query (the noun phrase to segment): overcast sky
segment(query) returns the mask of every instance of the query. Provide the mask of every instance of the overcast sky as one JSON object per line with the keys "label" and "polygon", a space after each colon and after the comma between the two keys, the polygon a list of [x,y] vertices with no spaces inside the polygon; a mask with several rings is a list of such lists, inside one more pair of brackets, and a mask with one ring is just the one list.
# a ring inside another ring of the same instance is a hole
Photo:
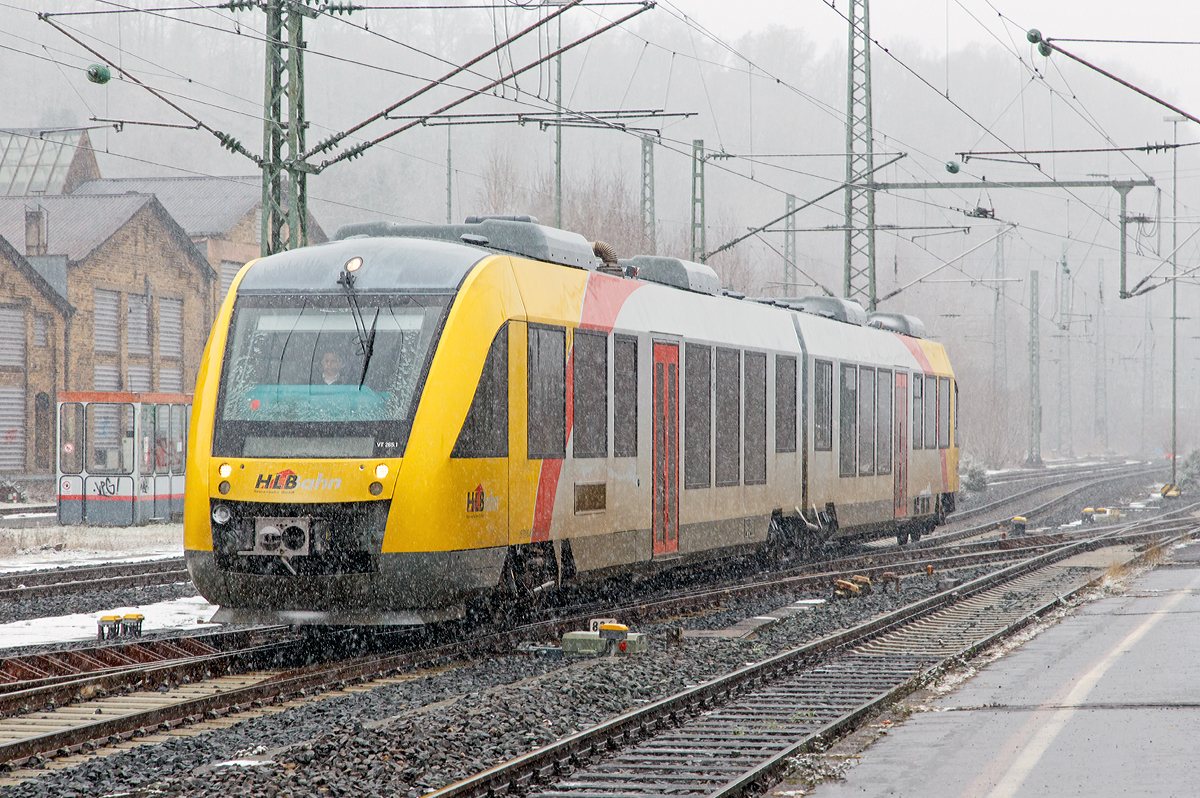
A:
{"label": "overcast sky", "polygon": [[[876,0],[870,4],[871,35],[885,46],[906,39],[918,42],[933,56],[974,46],[1017,45],[1025,55],[1031,51],[1021,32],[1034,27],[1053,38],[1141,40],[1200,40],[1200,3],[1187,0],[1141,0],[1135,3],[1113,0]],[[671,0],[675,6],[728,40],[776,24],[804,29],[818,48],[844,45],[847,35],[844,19],[823,0]],[[1183,110],[1200,117],[1200,87],[1195,79],[1200,58],[1200,46],[1063,43],[1064,48],[1115,73],[1120,66],[1136,69],[1140,76],[1152,77],[1158,88],[1172,91],[1178,101],[1190,103]],[[833,0],[837,10],[848,14],[849,0]],[[1012,24],[1001,21],[998,11]],[[951,74],[951,91],[956,88]]]}

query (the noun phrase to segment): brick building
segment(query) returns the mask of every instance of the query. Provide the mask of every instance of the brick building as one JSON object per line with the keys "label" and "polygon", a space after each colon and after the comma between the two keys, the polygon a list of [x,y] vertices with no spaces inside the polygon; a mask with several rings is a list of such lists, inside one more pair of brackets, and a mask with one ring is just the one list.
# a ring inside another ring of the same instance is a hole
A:
{"label": "brick building", "polygon": [[61,292],[49,283],[10,242],[0,237],[0,472],[49,471],[53,465],[56,393],[65,388],[63,370],[58,367],[66,361],[66,330],[74,311]]}
{"label": "brick building", "polygon": [[[4,367],[5,386],[25,379],[25,436],[37,425],[35,398],[44,389],[30,380],[45,371],[55,374],[55,390],[78,391],[191,392],[214,311],[218,276],[187,234],[153,195],[131,194],[103,196],[0,197],[0,237],[10,243],[5,251],[14,265],[4,273],[9,282],[0,292],[0,306],[18,307],[25,296],[33,307],[33,294],[15,275],[21,275],[44,296],[47,288],[57,294],[58,321],[45,310],[25,311],[26,341],[33,341],[37,313],[56,321],[63,330],[61,352],[51,361],[49,351],[34,344],[26,347],[21,375],[15,366]],[[0,464],[0,471],[49,471],[38,458],[35,434],[22,464],[14,460]],[[0,336],[15,336],[19,323],[14,313],[0,317]],[[41,284],[28,277],[24,265],[41,277]]]}
{"label": "brick building", "polygon": [[[78,184],[73,188],[74,195],[93,194],[117,195],[132,192],[154,194],[206,257],[210,265],[220,278],[215,299],[219,305],[238,270],[248,261],[260,256],[262,180],[257,176],[240,176],[218,177],[196,176],[191,177],[119,178],[92,179]],[[327,237],[310,212],[308,220],[309,241],[314,244],[326,242]]]}

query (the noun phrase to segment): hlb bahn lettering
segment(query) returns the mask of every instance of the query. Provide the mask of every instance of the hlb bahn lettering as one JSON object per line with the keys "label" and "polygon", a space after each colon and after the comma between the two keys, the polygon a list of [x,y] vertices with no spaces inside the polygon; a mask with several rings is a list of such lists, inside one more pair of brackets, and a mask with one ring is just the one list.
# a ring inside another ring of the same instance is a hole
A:
{"label": "hlb bahn lettering", "polygon": [[487,495],[480,483],[473,491],[468,491],[467,496],[466,513],[480,513],[486,511],[493,511],[499,509],[499,496]]}
{"label": "hlb bahn lettering", "polygon": [[315,479],[309,478],[303,479],[294,471],[287,469],[277,473],[259,474],[256,481],[255,490],[294,490],[298,488],[302,490],[336,490],[340,488],[342,483],[341,478],[325,478],[322,472]]}

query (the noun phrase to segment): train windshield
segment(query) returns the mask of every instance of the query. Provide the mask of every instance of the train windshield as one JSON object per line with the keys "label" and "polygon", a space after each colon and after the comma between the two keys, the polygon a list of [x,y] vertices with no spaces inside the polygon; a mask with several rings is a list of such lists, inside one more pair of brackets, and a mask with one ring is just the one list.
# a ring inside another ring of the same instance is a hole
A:
{"label": "train windshield", "polygon": [[214,455],[241,457],[352,457],[397,456],[402,452],[421,383],[446,304],[447,297],[380,297],[360,294],[355,305],[343,297],[259,298],[236,306],[225,361],[214,439]]}

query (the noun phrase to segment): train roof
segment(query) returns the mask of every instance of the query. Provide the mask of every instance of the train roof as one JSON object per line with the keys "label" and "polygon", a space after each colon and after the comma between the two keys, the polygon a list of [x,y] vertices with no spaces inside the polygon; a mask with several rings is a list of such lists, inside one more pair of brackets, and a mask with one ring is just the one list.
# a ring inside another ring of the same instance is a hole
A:
{"label": "train roof", "polygon": [[362,258],[362,265],[356,272],[355,290],[363,292],[448,293],[455,291],[475,264],[490,254],[476,248],[448,242],[426,239],[410,239],[403,242],[387,238],[357,237],[288,251],[253,262],[238,287],[238,294],[277,294],[283,291],[299,293],[324,293],[341,290],[337,282],[341,266],[353,258]]}

